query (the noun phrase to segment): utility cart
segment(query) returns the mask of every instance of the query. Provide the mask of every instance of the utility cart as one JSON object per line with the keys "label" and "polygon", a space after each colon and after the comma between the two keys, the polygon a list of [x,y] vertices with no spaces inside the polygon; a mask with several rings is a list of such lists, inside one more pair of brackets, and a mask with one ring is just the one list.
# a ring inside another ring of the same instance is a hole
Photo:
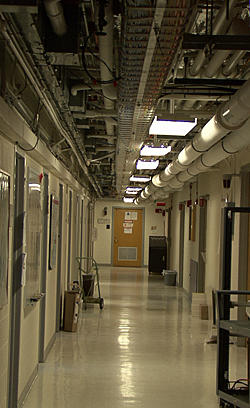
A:
{"label": "utility cart", "polygon": [[[77,257],[76,260],[78,264],[78,272],[80,289],[81,293],[81,297],[86,309],[88,303],[99,304],[100,309],[103,309],[104,305],[104,300],[101,296],[100,291],[99,277],[98,266],[94,258],[90,257]],[[95,286],[97,286],[98,296],[94,298],[94,292]]]}

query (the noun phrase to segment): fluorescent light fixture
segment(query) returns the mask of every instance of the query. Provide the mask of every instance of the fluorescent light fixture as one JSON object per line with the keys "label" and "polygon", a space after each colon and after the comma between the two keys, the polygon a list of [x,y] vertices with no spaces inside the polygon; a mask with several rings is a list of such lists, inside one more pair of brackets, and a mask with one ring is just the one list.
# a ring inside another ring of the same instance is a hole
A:
{"label": "fluorescent light fixture", "polygon": [[158,147],[146,145],[141,149],[140,154],[142,156],[164,156],[170,152],[171,152],[171,146],[162,146]]}
{"label": "fluorescent light fixture", "polygon": [[130,186],[126,188],[126,191],[128,192],[135,191],[137,192],[143,189],[140,187],[136,187]]}
{"label": "fluorescent light fixture", "polygon": [[162,135],[169,135],[184,136],[188,134],[197,124],[197,119],[196,117],[194,122],[184,121],[162,120],[157,120],[157,116],[155,116],[154,120],[150,127],[149,132],[149,134]]}
{"label": "fluorescent light fixture", "polygon": [[133,203],[134,199],[135,198],[129,197],[124,197],[123,200],[125,203]]}
{"label": "fluorescent light fixture", "polygon": [[138,160],[136,166],[136,167],[138,170],[143,169],[152,169],[152,170],[157,168],[159,164],[159,160],[143,161],[145,160]]}
{"label": "fluorescent light fixture", "polygon": [[138,193],[138,191],[132,190],[126,190],[126,194],[131,195],[137,195]]}
{"label": "fluorescent light fixture", "polygon": [[149,176],[139,176],[133,175],[130,177],[130,181],[139,182],[145,183],[151,180],[151,177]]}

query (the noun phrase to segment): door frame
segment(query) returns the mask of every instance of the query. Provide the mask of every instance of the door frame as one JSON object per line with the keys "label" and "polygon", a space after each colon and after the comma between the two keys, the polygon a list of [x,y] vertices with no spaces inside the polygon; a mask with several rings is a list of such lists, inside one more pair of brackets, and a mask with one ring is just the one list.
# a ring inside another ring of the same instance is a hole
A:
{"label": "door frame", "polygon": [[[247,286],[248,276],[248,251],[249,227],[248,214],[240,214],[239,225],[239,242],[238,281],[238,290],[246,290]],[[240,174],[241,187],[240,206],[245,207],[249,207],[249,196],[250,174],[250,166],[248,165],[243,167]],[[237,317],[240,321],[245,319],[245,313],[244,308],[238,308],[237,313]],[[239,338],[237,342],[238,345],[244,345],[244,341]],[[247,296],[243,300],[247,302]]]}
{"label": "door frame", "polygon": [[206,246],[207,224],[207,200],[208,199],[204,198],[204,206],[199,206],[199,244],[198,252],[199,250],[198,261],[198,269],[197,286],[197,290],[200,294],[205,292],[205,277],[206,265],[203,253],[205,253],[205,257],[206,255]]}
{"label": "door frame", "polygon": [[179,234],[179,287],[183,288],[183,272],[184,260],[184,256],[185,244],[184,246],[185,238],[185,205],[183,205],[181,206],[180,215]]}
{"label": "door frame", "polygon": [[68,248],[67,254],[68,258],[67,267],[67,290],[69,290],[71,281],[71,255],[72,235],[72,230],[71,232],[72,226],[72,221],[73,201],[73,193],[71,189],[69,189],[68,204],[68,223],[67,250]]}
{"label": "door frame", "polygon": [[49,205],[49,177],[47,173],[44,173],[43,182],[43,194],[42,199],[43,211],[42,218],[43,216],[42,222],[43,226],[42,231],[42,237],[41,260],[41,274],[40,291],[45,294],[40,301],[40,314],[39,337],[39,362],[44,362],[46,357],[45,354],[45,349],[44,345],[45,337],[45,324],[46,302],[47,281],[48,249],[48,227]]}
{"label": "door frame", "polygon": [[61,291],[62,279],[62,272],[61,268],[62,262],[62,232],[63,210],[63,192],[64,188],[62,184],[60,182],[59,187],[59,207],[58,228],[58,236],[57,257],[57,278],[56,299],[56,332],[59,332],[61,327],[61,321],[62,295]]}
{"label": "door frame", "polygon": [[13,243],[13,264],[11,278],[10,320],[10,337],[9,360],[9,372],[8,395],[8,408],[17,408],[18,404],[19,369],[20,351],[21,321],[22,291],[23,250],[24,226],[24,221],[25,213],[24,209],[25,183],[25,158],[17,152],[15,156],[14,205],[14,220]]}
{"label": "door frame", "polygon": [[114,254],[114,244],[113,246],[114,238],[114,224],[115,210],[117,209],[121,209],[130,211],[137,210],[142,210],[142,255],[141,266],[139,267],[145,267],[144,261],[144,257],[145,237],[145,207],[139,207],[133,208],[129,207],[117,206],[113,206],[112,209],[112,224],[111,243],[111,265],[114,266],[113,258]]}

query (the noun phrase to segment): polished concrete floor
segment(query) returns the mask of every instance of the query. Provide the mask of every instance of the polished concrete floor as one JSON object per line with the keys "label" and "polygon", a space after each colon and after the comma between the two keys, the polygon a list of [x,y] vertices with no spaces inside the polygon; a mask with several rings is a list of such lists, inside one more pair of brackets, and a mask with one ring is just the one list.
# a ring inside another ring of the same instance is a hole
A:
{"label": "polished concrete floor", "polygon": [[[147,271],[143,269],[110,268],[106,267],[100,269],[102,294],[105,300],[104,310],[100,311],[98,305],[89,305],[87,310],[82,312],[77,333],[60,332],[55,344],[49,355],[46,363],[40,365],[39,374],[24,404],[24,408],[76,408],[80,407],[93,408],[121,408],[125,407],[142,408],[184,407],[201,408],[212,408],[219,407],[215,391],[216,345],[209,345],[205,343],[210,333],[209,322],[191,317],[189,301],[179,288],[165,286],[161,278],[153,276],[148,277]],[[235,348],[232,354],[236,375],[241,375],[243,351]]]}

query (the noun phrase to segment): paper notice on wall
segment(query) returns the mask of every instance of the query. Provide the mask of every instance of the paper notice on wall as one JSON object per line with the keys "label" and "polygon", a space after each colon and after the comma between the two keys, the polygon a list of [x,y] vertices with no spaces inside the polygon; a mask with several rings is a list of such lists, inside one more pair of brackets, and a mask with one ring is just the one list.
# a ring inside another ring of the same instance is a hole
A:
{"label": "paper notice on wall", "polygon": [[124,234],[132,234],[132,228],[124,228]]}
{"label": "paper notice on wall", "polygon": [[129,212],[125,212],[125,220],[137,220],[137,212],[135,211],[131,211]]}
{"label": "paper notice on wall", "polygon": [[124,228],[132,228],[133,226],[133,222],[132,221],[130,222],[124,222],[123,225]]}

